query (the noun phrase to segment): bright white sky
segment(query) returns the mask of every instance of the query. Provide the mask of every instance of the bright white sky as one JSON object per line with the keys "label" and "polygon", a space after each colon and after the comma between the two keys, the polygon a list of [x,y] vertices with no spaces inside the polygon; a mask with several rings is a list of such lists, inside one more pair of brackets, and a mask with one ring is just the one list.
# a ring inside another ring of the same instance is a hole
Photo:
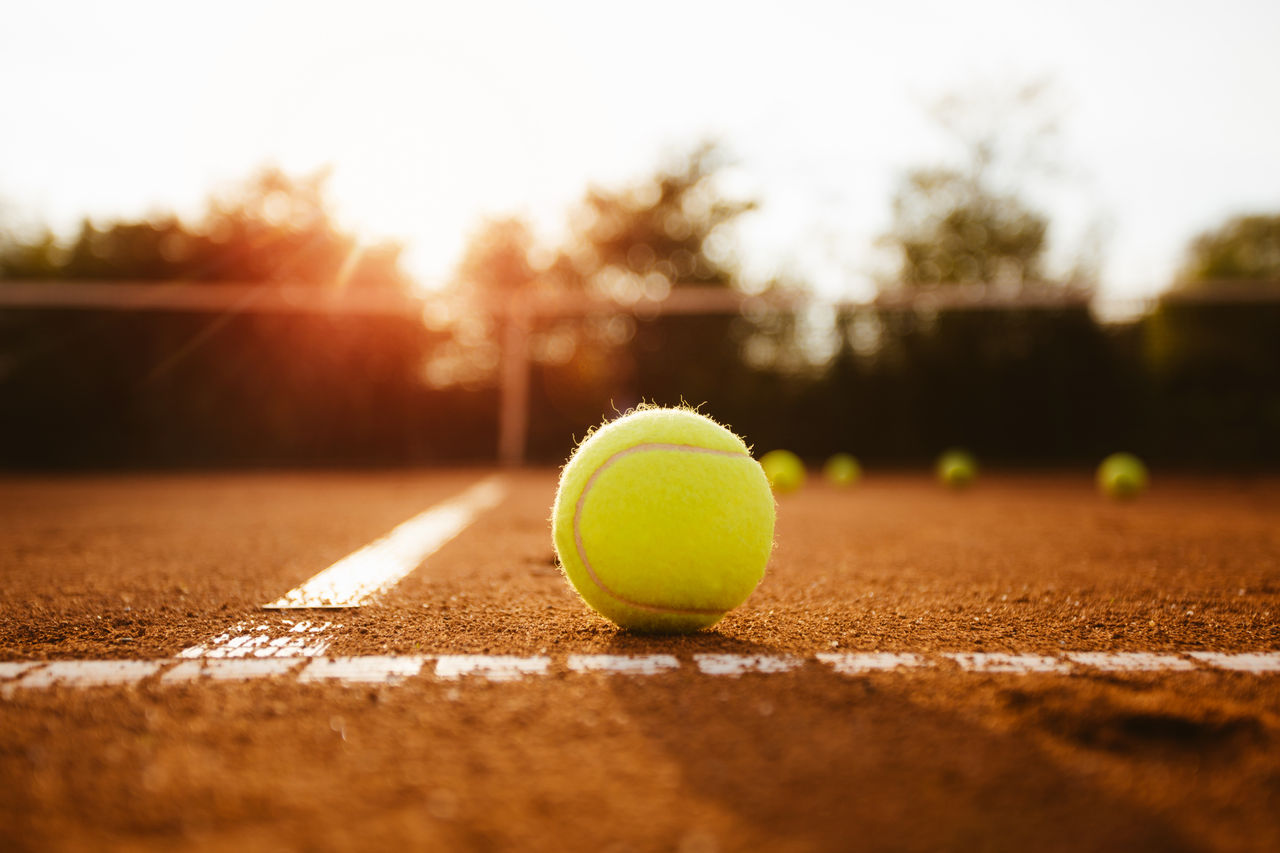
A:
{"label": "bright white sky", "polygon": [[0,74],[5,131],[0,134],[0,199],[19,220],[43,220],[69,231],[81,217],[141,216],[167,209],[197,213],[207,195],[271,161],[297,173],[331,162],[339,219],[364,234],[403,239],[412,270],[430,281],[446,277],[482,216],[525,214],[549,237],[589,183],[613,184],[637,178],[706,135],[719,136],[740,161],[735,182],[756,194],[764,207],[741,229],[742,262],[751,276],[791,273],[836,296],[864,296],[877,261],[871,243],[888,225],[893,188],[904,169],[949,157],[950,149],[925,116],[925,104],[956,87],[1052,77],[1064,105],[1062,150],[1070,178],[1033,196],[1054,219],[1057,252],[1067,255],[1090,227],[1104,238],[1104,293],[1116,297],[1145,296],[1165,286],[1189,237],[1235,212],[1280,211],[1280,8],[1274,0],[1199,2],[804,2],[588,2],[298,3],[50,2],[11,4],[0,18]]}

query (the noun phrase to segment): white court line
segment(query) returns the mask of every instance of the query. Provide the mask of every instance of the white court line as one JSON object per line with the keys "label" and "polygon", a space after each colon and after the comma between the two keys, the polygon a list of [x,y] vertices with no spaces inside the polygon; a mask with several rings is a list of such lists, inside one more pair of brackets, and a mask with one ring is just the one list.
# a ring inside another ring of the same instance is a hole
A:
{"label": "white court line", "polygon": [[431,508],[398,526],[385,536],[344,558],[270,604],[264,605],[264,609],[344,608],[362,606],[392,587],[413,571],[428,556],[469,526],[476,516],[498,504],[507,491],[496,476],[481,481],[455,497]]}
{"label": "white court line", "polygon": [[1076,652],[1065,654],[1072,662],[1105,671],[1183,671],[1195,669],[1195,664],[1176,655],[1139,652],[1118,653]]}
{"label": "white court line", "polygon": [[985,653],[952,653],[943,656],[953,660],[963,669],[970,672],[1023,674],[1035,672],[1064,673],[1069,670],[1070,664],[1055,657],[1031,654]]}
{"label": "white court line", "polygon": [[1215,652],[1190,652],[1190,656],[1201,662],[1214,667],[1236,671],[1257,673],[1274,672],[1280,672],[1280,652],[1259,653],[1251,654],[1231,654]]}
{"label": "white court line", "polygon": [[299,675],[299,681],[305,683],[333,681],[356,684],[395,684],[407,678],[417,676],[429,658],[425,656],[398,656],[372,655],[367,656],[328,658],[318,658],[309,662]]}
{"label": "white court line", "polygon": [[276,657],[252,658],[211,658],[203,660],[184,660],[161,676],[161,684],[169,684],[207,679],[214,681],[228,681],[247,680],[265,677],[289,675],[301,662],[296,658],[282,658]]}
{"label": "white court line", "polygon": [[830,665],[836,673],[850,675],[924,667],[933,665],[920,655],[912,653],[820,653],[815,656],[819,661]]}
{"label": "white court line", "polygon": [[[162,671],[158,686],[277,677],[307,683],[394,685],[415,676],[453,682],[466,678],[503,682],[551,676],[549,656],[483,655],[368,656],[312,659],[289,658],[189,659],[26,662],[8,664],[3,672],[19,672],[18,676],[0,682],[0,697],[11,698],[20,690],[56,687],[90,687],[132,685]],[[1165,672],[1183,674],[1195,669],[1182,655],[1146,652],[1099,653],[1065,652],[1060,656],[1001,653],[948,653],[940,655],[905,653],[820,653],[810,658],[782,655],[693,654],[694,670],[707,677],[733,677],[746,673],[777,674],[792,671],[811,659],[831,666],[837,674],[852,676],[890,673],[935,665],[937,659],[955,660],[961,673],[1021,675],[1036,672],[1087,678],[1091,669],[1109,672]],[[575,674],[649,674],[686,670],[688,665],[672,655],[568,655],[565,669]],[[1190,652],[1188,656],[1211,669],[1262,676],[1280,672],[1280,652]],[[425,663],[435,659],[434,674],[424,670]]]}
{"label": "white court line", "polygon": [[517,680],[527,675],[540,676],[546,674],[551,658],[544,656],[529,657],[477,655],[442,655],[437,658],[435,673],[437,678],[451,680],[466,676],[482,677],[491,681],[508,681]]}
{"label": "white court line", "polygon": [[329,642],[323,635],[330,627],[342,628],[341,624],[333,627],[329,622],[317,624],[306,621],[294,623],[291,619],[278,624],[264,622],[255,626],[249,623],[238,623],[223,633],[204,643],[182,650],[177,657],[191,659],[216,658],[281,658],[318,657],[327,650]]}
{"label": "white court line", "polygon": [[78,688],[132,684],[154,674],[171,662],[166,660],[58,660],[29,672],[15,681],[4,685],[10,692],[13,688],[36,689],[62,686]]}
{"label": "white court line", "polygon": [[615,655],[570,655],[567,661],[567,667],[571,672],[582,673],[599,672],[613,674],[652,675],[677,669],[681,666],[679,660],[671,655],[660,654],[637,656]]}
{"label": "white court line", "polygon": [[[337,562],[278,599],[262,607],[267,610],[359,608],[399,583],[428,557],[472,523],[479,514],[499,504],[507,490],[500,477],[492,475],[452,498],[432,507],[394,528],[390,533]],[[178,652],[180,658],[318,658],[327,651],[331,635],[343,625],[286,620],[238,623],[216,637]]]}
{"label": "white court line", "polygon": [[23,675],[29,670],[40,665],[40,662],[0,662],[0,680],[4,680],[16,678]]}
{"label": "white court line", "polygon": [[774,674],[790,671],[802,665],[803,661],[795,657],[785,656],[719,654],[694,654],[694,659],[700,672],[709,675],[737,676],[748,673]]}

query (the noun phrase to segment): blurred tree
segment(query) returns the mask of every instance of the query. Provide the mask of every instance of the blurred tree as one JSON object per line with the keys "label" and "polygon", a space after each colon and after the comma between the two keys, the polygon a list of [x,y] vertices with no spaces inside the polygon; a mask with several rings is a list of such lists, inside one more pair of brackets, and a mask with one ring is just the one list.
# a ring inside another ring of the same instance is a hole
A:
{"label": "blurred tree", "polygon": [[464,293],[475,291],[507,295],[535,288],[559,292],[595,291],[626,303],[647,297],[660,299],[673,287],[692,285],[732,287],[736,282],[730,226],[739,215],[755,208],[755,202],[726,198],[715,184],[725,159],[716,145],[707,142],[695,148],[675,166],[615,191],[592,187],[572,215],[570,233],[565,244],[540,263],[533,258],[538,252],[526,223],[514,218],[489,221],[475,232],[455,272],[453,287]]}
{"label": "blurred tree", "polygon": [[1229,280],[1280,281],[1280,215],[1251,215],[1232,218],[1217,228],[1200,235],[1190,245],[1181,278],[1185,282],[1200,282]]}
{"label": "blurred tree", "polygon": [[985,185],[981,175],[941,168],[915,170],[908,175],[894,200],[894,225],[888,239],[900,252],[899,282],[906,287],[939,284],[990,284],[1020,287],[1043,281],[1042,261],[1046,245],[1047,219],[1029,208],[1015,196],[997,194]]}
{"label": "blurred tree", "polygon": [[35,236],[24,239],[8,231],[0,230],[0,278],[25,279],[44,279],[55,275],[65,261],[65,250],[48,228],[39,230]]}
{"label": "blurred tree", "polygon": [[[755,207],[755,202],[728,197],[718,182],[727,159],[714,143],[696,146],[671,166],[616,190],[592,187],[571,215],[569,235],[554,252],[537,248],[524,224],[514,219],[490,222],[476,232],[455,275],[454,288],[469,295],[498,296],[509,302],[512,294],[535,291],[606,296],[625,305],[666,296],[671,289],[691,285],[729,288],[737,284],[731,226],[736,218]],[[615,408],[624,409],[644,399],[673,403],[705,401],[725,391],[725,377],[742,366],[737,318],[726,316],[640,317],[622,314],[538,319],[528,345],[535,365],[531,446],[535,453],[558,455],[567,440]],[[473,342],[474,363],[497,365],[482,341]],[[460,318],[460,328],[478,323],[474,315]],[[458,369],[457,376],[474,376],[474,372]],[[490,342],[497,326],[488,321]]]}
{"label": "blurred tree", "polygon": [[63,251],[52,231],[46,227],[33,227],[28,223],[23,223],[15,206],[0,198],[0,278],[42,278],[59,265]]}
{"label": "blurred tree", "polygon": [[708,142],[697,146],[675,166],[615,192],[591,188],[575,218],[575,229],[567,252],[583,282],[623,301],[634,301],[644,295],[659,296],[671,287],[693,284],[728,287],[735,285],[732,239],[729,227],[735,219],[756,207],[755,201],[727,199],[717,185],[717,176],[726,164],[725,154],[716,144]]}
{"label": "blurred tree", "polygon": [[226,196],[214,200],[200,230],[218,249],[202,267],[206,277],[227,280],[252,281],[292,281],[325,287],[400,290],[407,290],[412,283],[399,266],[400,246],[388,243],[368,246],[339,228],[331,217],[327,195],[328,169],[295,180],[276,168],[267,168]]}
{"label": "blurred tree", "polygon": [[468,289],[476,291],[488,297],[497,298],[527,291],[540,281],[530,261],[533,239],[528,226],[523,220],[512,217],[486,221],[471,238],[456,271],[455,278],[460,282],[465,282]]}
{"label": "blurred tree", "polygon": [[670,288],[684,285],[731,286],[735,283],[732,240],[728,227],[738,216],[756,207],[754,202],[726,198],[716,185],[716,178],[726,161],[717,145],[704,142],[671,167],[617,190],[592,187],[572,215],[567,241],[543,263],[533,260],[537,250],[527,225],[516,218],[487,221],[473,235],[453,278],[456,290],[511,294],[533,288],[565,292],[592,290],[625,302],[664,295]]}
{"label": "blurred tree", "polygon": [[195,270],[191,262],[198,255],[206,255],[212,247],[206,238],[189,230],[173,216],[151,221],[109,223],[99,228],[87,219],[83,221],[77,236],[65,252],[65,262],[52,270],[50,275],[63,279],[127,280],[168,280],[192,278]]}
{"label": "blurred tree", "polygon": [[910,288],[941,284],[988,284],[1018,288],[1046,283],[1047,218],[1023,202],[1018,190],[1028,178],[1054,174],[1057,168],[1052,149],[1057,128],[1045,83],[1040,82],[1004,92],[948,95],[932,106],[932,118],[958,143],[962,162],[956,166],[917,168],[906,174],[893,202],[893,225],[879,241],[899,255],[895,284]]}
{"label": "blurred tree", "polygon": [[254,281],[288,281],[324,287],[408,291],[412,283],[399,264],[401,247],[393,243],[366,245],[337,226],[330,213],[326,187],[330,174],[327,169],[299,178],[292,178],[276,168],[266,168],[228,194],[213,200],[200,230],[215,247],[199,267],[201,277],[223,280]]}
{"label": "blurred tree", "polygon": [[[0,312],[0,397],[6,401],[6,418],[0,419],[0,458],[19,464],[62,464],[68,462],[326,461],[424,458],[447,447],[491,448],[492,418],[485,401],[467,392],[431,396],[423,383],[423,365],[440,340],[413,315],[371,315],[333,311],[263,312],[233,309],[213,314],[197,311],[100,312],[51,308]],[[59,244],[49,235],[4,243],[0,260],[7,275],[56,281],[65,279],[224,282],[404,290],[411,286],[394,244],[367,246],[334,223],[325,196],[326,173],[295,179],[269,168],[211,201],[206,215],[192,225],[171,217],[104,223],[84,222],[70,244]],[[457,407],[448,413],[438,403],[447,396]]]}
{"label": "blurred tree", "polygon": [[169,215],[141,221],[120,221],[97,225],[86,219],[69,246],[60,245],[46,229],[34,239],[0,241],[0,273],[11,278],[57,279],[234,281],[245,283],[287,282],[324,287],[407,291],[412,283],[400,265],[400,246],[390,243],[367,245],[344,231],[331,218],[326,194],[327,170],[295,179],[275,168],[266,168],[244,183],[210,201],[208,212],[194,228]]}
{"label": "blurred tree", "polygon": [[[985,454],[1030,459],[1067,455],[1100,441],[1098,424],[1116,425],[1119,374],[1111,344],[1083,304],[1051,309],[1010,307],[1000,310],[879,310],[858,312],[842,327],[848,342],[838,355],[831,375],[850,392],[835,395],[843,399],[860,394],[862,406],[892,411],[894,427],[881,435],[855,412],[842,414],[846,430],[896,455],[961,443]],[[916,290],[933,286],[988,285],[1013,295],[1034,288],[1088,286],[1094,274],[1083,252],[1072,270],[1056,275],[1049,270],[1049,218],[1025,200],[1026,193],[1060,174],[1060,157],[1056,149],[1058,108],[1047,81],[1017,86],[950,94],[933,104],[930,117],[950,138],[960,155],[953,164],[915,169],[905,175],[893,203],[892,227],[880,242],[896,253],[897,273],[885,286]]]}
{"label": "blurred tree", "polygon": [[[1170,456],[1248,461],[1280,458],[1274,436],[1280,433],[1280,307],[1273,299],[1250,302],[1178,299],[1177,287],[1141,320],[1143,352],[1157,402],[1156,417],[1181,427],[1167,436],[1162,450]],[[1194,239],[1187,249],[1180,285],[1235,281],[1259,290],[1280,280],[1280,215],[1237,216]]]}
{"label": "blurred tree", "polygon": [[[582,287],[626,304],[665,297],[673,288],[696,286],[727,289],[739,286],[733,227],[738,218],[757,207],[753,200],[734,198],[725,191],[722,177],[729,164],[727,153],[713,142],[704,142],[657,173],[617,190],[590,189],[573,218],[571,239],[550,271],[567,276],[565,287]],[[704,403],[722,419],[742,424],[756,374],[744,365],[743,348],[752,332],[738,316],[697,314],[648,316],[619,315],[583,322],[576,356],[543,370],[542,392],[578,434],[610,409],[622,410],[646,400],[663,404]],[[564,430],[545,432],[544,448],[563,441]]]}

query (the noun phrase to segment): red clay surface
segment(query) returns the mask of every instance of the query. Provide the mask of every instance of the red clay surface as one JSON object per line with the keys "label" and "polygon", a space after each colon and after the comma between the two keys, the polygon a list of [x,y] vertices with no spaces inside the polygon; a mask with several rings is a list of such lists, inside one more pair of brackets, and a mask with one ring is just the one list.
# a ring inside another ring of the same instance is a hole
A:
{"label": "red clay surface", "polygon": [[[234,684],[16,691],[0,707],[0,849],[282,849],[647,850],[1280,849],[1280,676],[1205,671],[1114,675],[973,675],[951,668],[847,677],[811,663],[792,673],[722,678],[683,669],[654,677],[553,675],[508,684],[416,678],[396,687],[311,686],[271,679]],[[990,477],[968,494],[946,493],[923,477],[873,477],[852,492],[816,485],[781,500],[775,559],[758,593],[710,632],[675,638],[625,635],[585,610],[555,568],[547,523],[555,473],[509,474],[510,497],[435,555],[377,605],[341,613],[330,653],[635,653],[883,651],[1280,650],[1280,481],[1161,479],[1143,500],[1124,506],[1100,500],[1086,476]],[[260,612],[256,609],[397,524],[480,478],[481,471],[397,473],[5,478],[0,489],[0,659],[168,657]]]}

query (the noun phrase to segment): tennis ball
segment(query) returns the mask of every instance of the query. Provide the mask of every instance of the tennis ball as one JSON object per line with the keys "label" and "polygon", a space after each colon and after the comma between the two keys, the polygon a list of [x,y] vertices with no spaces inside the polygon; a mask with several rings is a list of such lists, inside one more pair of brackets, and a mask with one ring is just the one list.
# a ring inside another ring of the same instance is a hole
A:
{"label": "tennis ball", "polygon": [[767,453],[760,459],[760,463],[771,487],[776,493],[785,493],[797,490],[803,485],[806,477],[804,466],[798,456],[787,450],[777,449]]}
{"label": "tennis ball", "polygon": [[823,470],[824,475],[829,482],[837,485],[846,486],[855,484],[861,477],[861,467],[856,458],[847,453],[837,453],[829,458],[825,464]]}
{"label": "tennis ball", "polygon": [[967,451],[956,449],[945,451],[938,459],[936,465],[936,475],[944,485],[954,489],[962,489],[967,487],[975,481],[977,476],[977,463],[975,458]]}
{"label": "tennis ball", "polygon": [[1148,482],[1148,473],[1144,464],[1134,455],[1127,453],[1116,453],[1107,457],[1099,466],[1097,472],[1097,483],[1101,491],[1110,497],[1117,499],[1127,499],[1136,497],[1146,489]]}
{"label": "tennis ball", "polygon": [[642,408],[598,428],[577,447],[562,472],[552,515],[554,547],[570,584],[590,607],[623,628],[648,632],[688,632],[713,625],[750,595],[763,577],[773,542],[775,507],[768,480],[742,440],[727,429],[690,409]]}

